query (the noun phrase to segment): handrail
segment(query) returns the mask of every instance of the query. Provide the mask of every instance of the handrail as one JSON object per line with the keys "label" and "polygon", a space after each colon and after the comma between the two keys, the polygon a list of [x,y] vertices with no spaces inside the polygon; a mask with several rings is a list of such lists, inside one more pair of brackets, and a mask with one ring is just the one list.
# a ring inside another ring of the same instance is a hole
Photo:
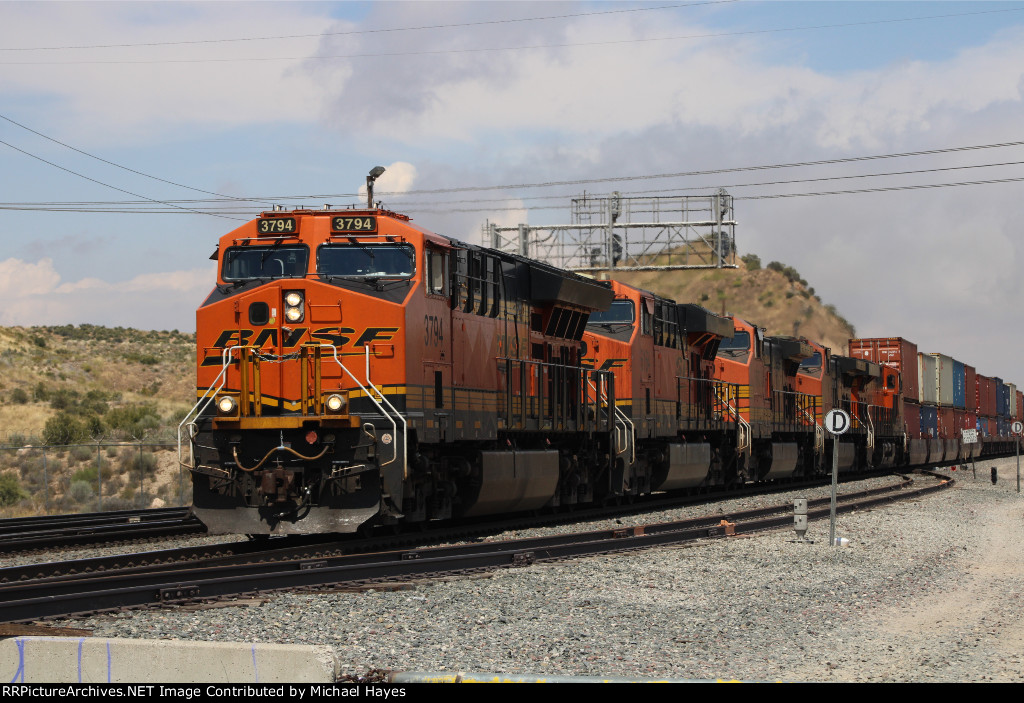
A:
{"label": "handrail", "polygon": [[206,409],[227,382],[227,369],[231,362],[231,354],[236,349],[240,349],[239,345],[224,348],[222,352],[222,369],[214,381],[216,385],[219,379],[219,385],[209,387],[190,410],[179,424],[177,432],[179,465],[191,469],[195,467],[195,460],[192,440],[195,436],[194,432],[190,429],[189,444],[189,463],[185,463],[182,459],[182,429],[187,423],[190,428],[195,427],[194,418],[191,422],[189,418],[195,413],[196,419]]}
{"label": "handrail", "polygon": [[[613,398],[609,403],[606,395],[605,400],[612,409],[613,415],[616,419],[615,426],[617,436],[618,434],[621,420],[622,430],[626,437],[625,446],[621,451],[617,451],[615,455],[621,455],[627,451],[631,451],[630,465],[635,464],[636,458],[635,424],[615,405]],[[595,397],[599,397],[599,391],[589,377],[586,382],[595,393]]]}
{"label": "handrail", "polygon": [[737,450],[741,452],[745,452],[749,450],[751,446],[752,431],[749,423],[743,419],[737,407],[733,407],[727,399],[723,398],[721,394],[716,391],[716,396],[725,408],[732,412],[736,420],[738,428],[739,440],[737,444]]}
{"label": "handrail", "polygon": [[[402,423],[403,427],[402,450],[402,462],[403,480],[408,478],[407,422],[407,421],[378,388],[372,382],[370,378],[370,347],[366,344],[365,348],[366,362],[366,382]],[[368,396],[373,400],[392,424],[393,430],[397,436],[397,425],[378,402],[366,391]],[[382,469],[396,460],[398,454],[397,441],[392,459],[380,465]],[[336,348],[334,354],[337,361]],[[353,376],[353,380],[357,381]]]}

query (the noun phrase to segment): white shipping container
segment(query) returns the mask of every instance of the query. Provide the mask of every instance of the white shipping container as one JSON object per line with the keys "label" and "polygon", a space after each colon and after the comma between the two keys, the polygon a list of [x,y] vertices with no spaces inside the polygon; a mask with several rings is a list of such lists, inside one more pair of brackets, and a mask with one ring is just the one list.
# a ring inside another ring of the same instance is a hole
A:
{"label": "white shipping container", "polygon": [[935,357],[929,354],[918,353],[918,365],[920,400],[922,405],[938,405],[937,361]]}
{"label": "white shipping container", "polygon": [[934,383],[935,387],[934,391],[937,404],[941,406],[952,407],[954,403],[953,395],[954,361],[951,357],[937,353],[929,354],[935,361]]}
{"label": "white shipping container", "polygon": [[1008,384],[1010,391],[1009,395],[1010,407],[1010,416],[1015,419],[1018,415],[1017,388],[1015,384]]}

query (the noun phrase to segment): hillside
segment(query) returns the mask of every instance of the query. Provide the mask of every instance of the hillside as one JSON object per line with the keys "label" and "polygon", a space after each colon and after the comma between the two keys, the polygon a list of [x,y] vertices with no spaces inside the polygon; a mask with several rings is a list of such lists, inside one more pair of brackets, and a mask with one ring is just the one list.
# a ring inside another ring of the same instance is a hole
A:
{"label": "hillside", "polygon": [[[834,306],[823,304],[814,291],[792,268],[771,262],[772,268],[755,266],[740,262],[738,269],[715,269],[629,272],[616,272],[612,278],[678,301],[699,303],[714,312],[733,314],[766,329],[769,335],[786,335],[803,336],[829,347],[836,353],[845,354],[849,337],[855,336],[855,328],[840,315]],[[746,256],[747,262],[756,263],[757,257]]]}
{"label": "hillside", "polygon": [[[155,446],[175,439],[177,426],[194,401],[194,335],[188,334],[81,325],[56,327],[0,328],[0,516],[154,507],[190,501],[189,477],[180,474],[175,448]],[[71,445],[41,449],[41,445]]]}

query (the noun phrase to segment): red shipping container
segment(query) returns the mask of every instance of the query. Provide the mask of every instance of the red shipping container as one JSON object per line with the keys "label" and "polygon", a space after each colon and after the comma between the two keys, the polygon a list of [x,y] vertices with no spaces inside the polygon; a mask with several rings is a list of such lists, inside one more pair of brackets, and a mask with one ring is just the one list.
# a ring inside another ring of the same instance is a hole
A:
{"label": "red shipping container", "polygon": [[859,358],[894,367],[900,372],[900,381],[901,393],[904,398],[915,402],[919,401],[917,345],[902,338],[881,338],[849,339],[848,356],[855,358]]}
{"label": "red shipping container", "polygon": [[956,418],[956,410],[951,407],[939,407],[938,411],[939,419],[939,436],[943,438],[959,438],[958,425]]}
{"label": "red shipping container", "polygon": [[1024,392],[1020,391],[1016,391],[1017,401],[1017,412],[1015,418],[1017,420],[1024,420],[1024,405],[1021,404],[1024,403]]}
{"label": "red shipping container", "polygon": [[963,414],[961,429],[976,430],[977,428],[977,414],[971,411],[968,411]]}
{"label": "red shipping container", "polygon": [[984,417],[996,417],[996,384],[994,379],[977,373],[977,382],[978,414]]}
{"label": "red shipping container", "polygon": [[[965,410],[977,412],[978,407],[977,394],[976,368],[964,364],[965,374]],[[972,427],[967,429],[974,429],[973,425]]]}
{"label": "red shipping container", "polygon": [[999,435],[997,423],[997,419],[992,418],[987,419],[988,429],[988,436],[993,437],[998,437]]}
{"label": "red shipping container", "polygon": [[906,424],[908,438],[913,439],[921,438],[920,419],[920,406],[916,403],[908,401],[904,403],[904,417]]}

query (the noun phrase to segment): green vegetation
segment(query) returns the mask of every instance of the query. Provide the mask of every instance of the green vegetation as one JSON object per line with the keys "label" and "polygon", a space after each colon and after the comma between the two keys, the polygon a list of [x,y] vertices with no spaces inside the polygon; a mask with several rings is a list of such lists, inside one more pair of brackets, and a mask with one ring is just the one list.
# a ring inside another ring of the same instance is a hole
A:
{"label": "green vegetation", "polygon": [[28,493],[23,489],[16,475],[5,473],[0,476],[0,505],[5,507],[13,505],[28,497]]}

